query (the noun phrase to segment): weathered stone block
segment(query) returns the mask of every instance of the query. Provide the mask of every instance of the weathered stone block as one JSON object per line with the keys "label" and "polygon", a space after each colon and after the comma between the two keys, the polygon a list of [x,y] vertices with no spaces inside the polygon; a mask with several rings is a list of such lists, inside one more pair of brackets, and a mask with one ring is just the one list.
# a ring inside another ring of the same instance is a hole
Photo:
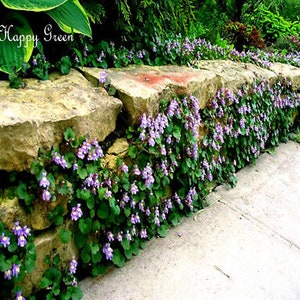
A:
{"label": "weathered stone block", "polygon": [[64,130],[68,127],[72,127],[79,136],[85,135],[91,139],[96,138],[101,141],[103,140],[115,129],[117,117],[122,107],[122,102],[116,98],[110,97],[104,89],[95,87],[78,72],[72,69],[68,76],[52,76],[50,81],[41,81],[29,79],[25,88],[17,90],[10,89],[7,82],[0,82],[0,161],[0,170],[5,170],[9,171],[14,170],[21,171],[29,168],[32,161],[37,158],[38,154],[39,148],[42,147],[48,150],[57,145],[61,142]]}

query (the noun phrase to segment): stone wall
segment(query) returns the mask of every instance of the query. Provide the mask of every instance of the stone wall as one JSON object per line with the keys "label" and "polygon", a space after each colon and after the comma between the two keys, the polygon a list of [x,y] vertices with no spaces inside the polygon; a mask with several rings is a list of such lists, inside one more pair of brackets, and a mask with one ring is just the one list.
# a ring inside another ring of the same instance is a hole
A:
{"label": "stone wall", "polygon": [[[49,81],[40,81],[28,78],[25,88],[18,90],[9,89],[7,82],[0,82],[0,171],[28,171],[32,162],[37,159],[40,147],[47,150],[59,145],[63,137],[63,133],[67,127],[72,127],[78,136],[86,135],[90,139],[96,138],[101,142],[116,129],[119,116],[129,124],[136,124],[143,112],[154,115],[158,112],[160,100],[164,97],[170,97],[181,94],[187,95],[192,94],[199,99],[201,108],[205,107],[209,99],[214,96],[218,89],[223,86],[235,91],[244,84],[249,84],[256,80],[268,79],[272,82],[277,76],[289,77],[295,89],[300,90],[300,69],[292,66],[277,63],[272,65],[269,70],[250,64],[244,64],[228,61],[202,61],[197,64],[197,68],[192,69],[187,67],[171,66],[152,67],[148,66],[132,66],[120,69],[108,69],[107,73],[111,85],[116,91],[115,95],[111,96],[99,85],[98,80],[99,75],[102,70],[94,68],[83,68],[79,70],[71,70],[70,74],[66,76],[52,74]],[[28,214],[25,210],[20,207],[18,199],[8,200],[6,196],[0,194],[0,219],[7,227],[11,228],[15,219],[35,229],[37,256],[37,269],[26,280],[26,289],[28,293],[38,282],[45,268],[43,261],[46,254],[55,247],[64,259],[78,254],[72,243],[62,245],[59,240],[58,233],[59,228],[50,229],[52,224],[46,219],[47,209],[44,205],[35,204],[32,214]],[[128,150],[128,142],[120,137],[108,151],[106,158],[112,167],[117,156],[121,156]],[[67,205],[66,199],[58,199],[54,206],[58,204]]]}

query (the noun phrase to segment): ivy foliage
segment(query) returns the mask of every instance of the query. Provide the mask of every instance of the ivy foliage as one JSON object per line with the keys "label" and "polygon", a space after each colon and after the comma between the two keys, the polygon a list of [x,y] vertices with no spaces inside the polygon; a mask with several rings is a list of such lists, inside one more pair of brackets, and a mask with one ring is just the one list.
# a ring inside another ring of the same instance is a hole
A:
{"label": "ivy foliage", "polygon": [[[36,202],[55,204],[58,197],[63,197],[67,203],[67,207],[60,204],[48,212],[48,218],[54,225],[59,226],[71,221],[72,227],[63,226],[59,233],[62,243],[67,243],[73,240],[79,252],[79,256],[70,258],[70,265],[66,264],[55,251],[45,258],[45,262],[49,265],[39,285],[43,293],[48,295],[46,299],[79,299],[83,296],[77,285],[76,270],[78,265],[81,274],[89,274],[93,276],[104,273],[113,265],[121,267],[130,259],[146,246],[146,241],[154,237],[166,237],[169,227],[178,225],[183,216],[190,216],[206,205],[206,196],[216,185],[223,184],[236,185],[235,173],[246,165],[254,162],[261,153],[273,148],[283,141],[287,141],[298,116],[300,100],[288,79],[278,78],[272,87],[268,81],[256,82],[249,86],[243,86],[236,94],[226,89],[220,89],[203,110],[199,110],[198,99],[192,96],[184,96],[162,99],[159,113],[155,116],[143,114],[137,126],[127,128],[126,135],[129,144],[128,153],[124,158],[117,158],[114,167],[110,166],[105,158],[105,143],[101,144],[96,140],[89,140],[84,137],[78,137],[70,127],[64,133],[64,143],[49,153],[41,151],[40,159],[32,164],[31,174],[6,174],[9,179],[5,187],[11,197],[18,197],[20,201],[30,212]],[[26,225],[15,223],[15,228],[6,228],[0,223],[0,270],[6,277],[1,292],[6,294],[22,293],[22,286],[13,278],[9,279],[10,270],[14,270],[14,275],[34,271],[35,251],[33,244],[33,235]],[[24,237],[17,241],[20,236]]]}

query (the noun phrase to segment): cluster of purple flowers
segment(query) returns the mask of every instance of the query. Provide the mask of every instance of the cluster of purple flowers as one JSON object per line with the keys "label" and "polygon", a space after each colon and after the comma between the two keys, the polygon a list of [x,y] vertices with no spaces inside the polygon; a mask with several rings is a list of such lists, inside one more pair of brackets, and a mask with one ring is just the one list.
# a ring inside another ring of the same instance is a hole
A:
{"label": "cluster of purple flowers", "polygon": [[47,172],[45,171],[43,172],[42,173],[42,177],[39,183],[39,186],[43,188],[42,197],[43,200],[46,201],[50,201],[51,197],[51,194],[49,190],[50,185],[50,181],[47,178]]}
{"label": "cluster of purple flowers", "polygon": [[159,139],[160,136],[164,134],[165,129],[168,125],[169,124],[168,119],[165,114],[160,113],[154,118],[150,116],[148,116],[144,113],[141,118],[141,122],[140,127],[142,129],[140,133],[140,138],[143,142],[148,136],[148,145],[153,147],[156,143],[156,139]]}
{"label": "cluster of purple flowers", "polygon": [[20,273],[20,269],[21,265],[19,264],[14,264],[13,262],[12,267],[12,268],[5,271],[4,272],[4,279],[11,280],[13,276],[14,277],[16,278],[18,277]]}
{"label": "cluster of purple flowers", "polygon": [[76,261],[74,256],[73,255],[71,262],[70,260],[69,270],[70,274],[74,275],[75,274],[77,270],[78,262]]}
{"label": "cluster of purple flowers", "polygon": [[104,157],[104,154],[102,148],[96,139],[94,141],[90,142],[86,139],[78,149],[77,154],[78,158],[82,159],[82,160],[86,158],[89,161],[96,161],[99,159]]}
{"label": "cluster of purple flowers", "polygon": [[81,204],[79,203],[78,202],[77,206],[72,208],[71,215],[71,220],[76,221],[80,218],[82,217],[83,213],[81,209]]}
{"label": "cluster of purple flowers", "polygon": [[63,155],[61,155],[57,152],[55,152],[52,159],[55,163],[65,169],[66,168],[68,167],[67,161],[65,159]]}
{"label": "cluster of purple flowers", "polygon": [[27,238],[31,235],[30,231],[32,231],[26,225],[22,227],[20,226],[18,221],[14,223],[13,231],[14,235],[18,237],[18,246],[23,247],[27,244]]}

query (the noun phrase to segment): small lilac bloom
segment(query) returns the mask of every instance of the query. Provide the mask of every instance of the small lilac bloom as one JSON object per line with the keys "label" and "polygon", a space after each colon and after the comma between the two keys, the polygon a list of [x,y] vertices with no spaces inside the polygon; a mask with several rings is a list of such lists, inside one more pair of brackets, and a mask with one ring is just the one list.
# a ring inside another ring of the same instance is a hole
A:
{"label": "small lilac bloom", "polygon": [[48,188],[50,185],[50,183],[46,176],[47,174],[47,172],[43,172],[42,175],[42,177],[39,184],[41,186],[39,187]]}
{"label": "small lilac bloom", "polygon": [[130,198],[127,193],[124,193],[123,195],[123,199],[126,204],[130,199]]}
{"label": "small lilac bloom", "polygon": [[134,167],[133,171],[134,175],[135,175],[139,176],[141,173],[141,171],[140,171],[138,166],[136,165],[134,165]]}
{"label": "small lilac bloom", "polygon": [[128,230],[126,233],[126,239],[129,241],[131,241],[132,238],[130,233],[129,232]]}
{"label": "small lilac bloom", "polygon": [[17,292],[15,300],[26,300],[22,295],[21,291]]}
{"label": "small lilac bloom", "polygon": [[27,241],[24,235],[20,235],[18,238],[18,246],[23,247],[27,244]]}
{"label": "small lilac bloom", "polygon": [[22,227],[20,226],[18,221],[17,220],[14,224],[13,231],[14,235],[18,236],[21,235],[22,235]]}
{"label": "small lilac bloom", "polygon": [[110,242],[113,241],[114,241],[114,237],[112,233],[113,232],[107,232],[107,238]]}
{"label": "small lilac bloom", "polygon": [[136,184],[135,183],[134,181],[131,185],[131,186],[130,190],[133,195],[137,194],[139,190]]}
{"label": "small lilac bloom", "polygon": [[51,193],[47,190],[43,190],[42,197],[43,200],[45,201],[49,201],[51,198]]}
{"label": "small lilac bloom", "polygon": [[119,242],[121,242],[123,240],[122,233],[123,232],[118,232],[117,235],[117,237],[116,237]]}
{"label": "small lilac bloom", "polygon": [[3,232],[0,239],[0,244],[2,244],[4,248],[5,248],[10,245],[10,238],[5,236]]}
{"label": "small lilac bloom", "polygon": [[82,205],[79,203],[78,202],[77,206],[72,208],[71,217],[71,218],[73,221],[77,221],[83,214],[83,213],[80,207]]}
{"label": "small lilac bloom", "polygon": [[30,231],[32,230],[29,228],[25,225],[26,226],[23,226],[22,230],[22,234],[26,237],[30,236],[31,235]]}
{"label": "small lilac bloom", "polygon": [[21,265],[12,264],[12,276],[17,277],[18,277],[18,276],[20,272],[20,267]]}
{"label": "small lilac bloom", "polygon": [[52,159],[53,159],[53,160],[56,164],[60,164],[61,160],[61,155],[60,157],[59,153],[55,152]]}
{"label": "small lilac bloom", "polygon": [[75,274],[77,269],[78,263],[75,259],[75,257],[73,256],[71,261],[70,262],[69,271],[71,274]]}
{"label": "small lilac bloom", "polygon": [[11,280],[12,276],[12,272],[9,268],[9,270],[4,271],[4,279]]}
{"label": "small lilac bloom", "polygon": [[128,166],[123,162],[121,166],[121,171],[125,173],[129,172],[128,171]]}
{"label": "small lilac bloom", "polygon": [[143,238],[147,238],[147,230],[145,229],[141,229],[140,233],[140,237]]}
{"label": "small lilac bloom", "polygon": [[106,259],[108,260],[112,260],[113,256],[113,249],[110,247],[110,243],[106,243],[102,250],[102,252],[106,255]]}

